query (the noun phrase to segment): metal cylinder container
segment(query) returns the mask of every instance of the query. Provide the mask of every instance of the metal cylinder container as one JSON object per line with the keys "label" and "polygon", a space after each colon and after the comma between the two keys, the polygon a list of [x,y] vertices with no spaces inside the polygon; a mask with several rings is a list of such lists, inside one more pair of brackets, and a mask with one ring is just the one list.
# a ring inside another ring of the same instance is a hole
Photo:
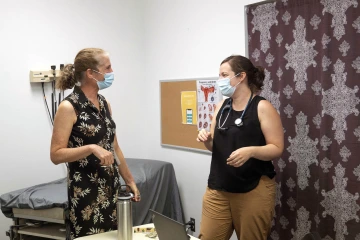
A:
{"label": "metal cylinder container", "polygon": [[122,190],[122,185],[119,190],[117,205],[117,221],[118,227],[117,234],[118,240],[132,240],[133,234],[133,226],[132,205],[132,199],[134,195],[132,193]]}

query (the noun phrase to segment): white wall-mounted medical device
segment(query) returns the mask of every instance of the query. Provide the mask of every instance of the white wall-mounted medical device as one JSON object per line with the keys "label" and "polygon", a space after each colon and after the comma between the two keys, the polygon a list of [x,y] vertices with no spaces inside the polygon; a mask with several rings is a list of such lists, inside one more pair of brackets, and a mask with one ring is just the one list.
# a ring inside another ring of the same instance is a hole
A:
{"label": "white wall-mounted medical device", "polygon": [[58,81],[61,75],[61,70],[30,70],[30,82],[50,82],[54,81],[54,71],[55,71],[55,79]]}

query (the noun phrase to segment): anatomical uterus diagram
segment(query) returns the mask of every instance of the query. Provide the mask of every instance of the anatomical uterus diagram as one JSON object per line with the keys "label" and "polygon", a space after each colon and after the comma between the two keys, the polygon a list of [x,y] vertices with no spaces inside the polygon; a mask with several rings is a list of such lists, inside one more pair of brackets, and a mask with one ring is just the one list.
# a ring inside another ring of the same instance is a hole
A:
{"label": "anatomical uterus diagram", "polygon": [[209,93],[213,93],[215,91],[215,87],[214,86],[208,87],[201,86],[201,91],[203,91],[205,98],[205,102],[208,102],[208,99]]}

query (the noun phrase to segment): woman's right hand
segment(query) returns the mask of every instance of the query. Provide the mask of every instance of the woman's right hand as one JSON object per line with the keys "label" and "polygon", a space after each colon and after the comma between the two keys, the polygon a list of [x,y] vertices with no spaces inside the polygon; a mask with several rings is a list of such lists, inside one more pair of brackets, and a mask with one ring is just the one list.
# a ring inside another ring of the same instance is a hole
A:
{"label": "woman's right hand", "polygon": [[112,165],[114,162],[114,157],[112,153],[99,146],[94,144],[93,147],[92,153],[100,160],[100,164],[106,166]]}
{"label": "woman's right hand", "polygon": [[213,139],[212,138],[211,133],[207,131],[204,129],[200,130],[199,132],[196,140],[199,142],[204,142],[202,143],[209,142]]}

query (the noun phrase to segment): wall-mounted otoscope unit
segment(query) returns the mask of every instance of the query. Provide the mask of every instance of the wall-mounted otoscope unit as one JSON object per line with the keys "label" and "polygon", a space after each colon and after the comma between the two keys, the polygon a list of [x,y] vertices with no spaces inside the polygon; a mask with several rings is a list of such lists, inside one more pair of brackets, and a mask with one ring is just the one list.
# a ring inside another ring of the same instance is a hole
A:
{"label": "wall-mounted otoscope unit", "polygon": [[[50,82],[54,81],[54,71],[52,70],[31,70],[30,73],[30,82]],[[55,70],[55,81],[59,79],[60,77],[61,71],[59,70]],[[56,67],[55,65],[52,66]]]}
{"label": "wall-mounted otoscope unit", "polygon": [[[61,101],[64,97],[64,91],[58,93],[58,99],[55,87],[56,82],[60,79],[64,65],[65,64],[60,64],[60,69],[58,70],[56,69],[56,65],[51,65],[50,69],[48,70],[30,70],[30,82],[33,83],[42,83],[42,87],[44,98],[45,103],[48,111],[49,117],[53,125],[54,118],[57,110],[57,108]],[[51,83],[51,87],[52,91],[51,96],[51,114],[47,101],[45,93],[44,84],[45,83]]]}

